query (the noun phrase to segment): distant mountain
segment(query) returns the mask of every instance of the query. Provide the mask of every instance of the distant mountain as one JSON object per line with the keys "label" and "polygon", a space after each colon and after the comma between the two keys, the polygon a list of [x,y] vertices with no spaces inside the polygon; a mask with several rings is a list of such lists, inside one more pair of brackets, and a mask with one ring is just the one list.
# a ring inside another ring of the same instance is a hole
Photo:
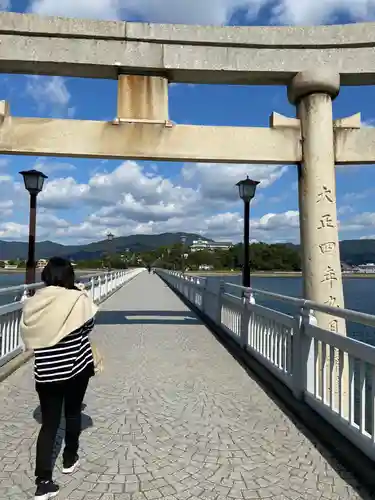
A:
{"label": "distant mountain", "polygon": [[347,264],[352,265],[357,265],[369,263],[375,263],[375,240],[366,239],[362,240],[345,240],[340,243],[341,260]]}
{"label": "distant mountain", "polygon": [[[95,242],[85,245],[76,245],[68,246],[59,244],[49,241],[40,242],[36,244],[36,258],[49,258],[53,256],[61,256],[76,260],[95,259],[99,258],[111,248],[111,253],[119,253],[124,252],[128,249],[133,252],[141,252],[151,250],[165,246],[170,246],[180,242],[182,236],[186,236],[186,244],[191,245],[194,240],[201,239],[209,241],[214,241],[197,234],[180,232],[178,233],[165,233],[157,235],[133,235],[125,237],[114,238],[111,244],[106,240]],[[28,244],[25,242],[9,242],[0,240],[0,260],[27,259]]]}
{"label": "distant mountain", "polygon": [[[186,244],[190,246],[195,239],[203,239],[209,241],[214,241],[197,234],[180,232],[176,233],[165,233],[157,235],[133,235],[124,237],[114,238],[111,244],[111,253],[118,253],[124,252],[128,249],[133,252],[141,252],[151,250],[165,246],[169,246],[181,242],[181,236],[186,236]],[[75,260],[98,259],[109,249],[109,244],[107,240],[103,240],[85,245],[77,245],[67,246],[48,241],[37,243],[36,248],[36,258],[49,258],[53,256],[63,256]],[[341,261],[351,265],[357,265],[371,262],[375,263],[375,240],[342,240],[340,244]],[[0,240],[0,260],[17,259],[27,259],[27,242],[8,242]],[[299,245],[287,243],[288,246],[298,249]]]}

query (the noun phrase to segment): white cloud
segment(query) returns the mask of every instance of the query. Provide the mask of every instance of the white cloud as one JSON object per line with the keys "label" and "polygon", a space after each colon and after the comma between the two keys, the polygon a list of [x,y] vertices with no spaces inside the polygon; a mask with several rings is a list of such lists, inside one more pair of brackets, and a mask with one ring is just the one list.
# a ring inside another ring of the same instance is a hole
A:
{"label": "white cloud", "polygon": [[51,116],[56,117],[74,117],[75,109],[69,105],[71,99],[71,95],[66,85],[64,78],[57,76],[51,77],[35,75],[25,77],[27,78],[26,92],[35,102],[40,113],[47,113]]}
{"label": "white cloud", "polygon": [[[141,223],[151,220],[157,221],[198,214],[204,209],[207,214],[217,212],[224,203],[239,204],[238,189],[234,184],[248,174],[261,181],[262,188],[268,187],[283,175],[287,167],[273,166],[261,166],[201,164],[191,164],[183,166],[181,182],[174,183],[169,179],[156,173],[154,168],[147,170],[134,161],[126,161],[111,172],[97,172],[89,180],[87,184],[78,183],[73,177],[54,179],[47,183],[46,187],[39,197],[41,206],[54,209],[68,207],[77,202],[99,209],[93,216],[112,224],[114,218],[126,217]],[[258,194],[256,200],[262,197]]]}
{"label": "white cloud", "polygon": [[270,17],[274,23],[297,24],[317,24],[334,20],[337,14],[344,13],[357,20],[366,20],[374,17],[375,9],[375,0],[311,0],[208,0],[204,2],[200,0],[67,0],[60,2],[54,0],[34,0],[31,5],[30,11],[44,15],[55,15],[101,19],[129,19],[140,18],[149,22],[199,24],[211,24],[220,25],[228,23],[235,12],[241,10],[245,12],[250,21],[256,19],[260,9],[265,7],[270,9]]}
{"label": "white cloud", "polygon": [[[21,182],[15,180],[13,176],[0,172],[0,219],[3,223],[13,217],[14,213],[14,209],[17,205],[18,210],[21,210],[27,206],[28,195]],[[0,228],[3,226],[0,222]]]}
{"label": "white cloud", "polygon": [[[180,174],[171,179],[162,174],[163,169],[152,164],[143,166],[133,161],[127,161],[110,170],[112,162],[100,164],[97,171],[90,176],[86,182],[80,182],[71,175],[55,177],[56,168],[62,168],[59,161],[48,160],[40,164],[38,159],[35,165],[51,168],[51,176],[38,199],[38,239],[51,239],[58,242],[77,243],[95,241],[104,238],[109,229],[117,236],[133,234],[158,234],[164,232],[186,231],[203,235],[219,240],[241,241],[243,227],[243,207],[234,184],[246,174],[261,181],[260,189],[253,201],[257,204],[251,218],[251,239],[265,242],[286,241],[299,242],[299,215],[297,210],[286,210],[287,204],[279,205],[285,208],[270,213],[271,197],[268,190],[285,173],[285,167],[264,165],[217,165],[189,164],[182,167]],[[0,176],[0,239],[26,239],[28,219],[28,196],[21,182],[4,171]],[[352,233],[357,237],[375,232],[375,213],[352,214],[349,203],[340,209],[340,234]],[[295,206],[297,201],[297,193],[293,192],[294,200],[289,197],[288,202]],[[254,213],[261,214],[255,218]],[[76,167],[71,163],[72,170]]]}
{"label": "white cloud", "polygon": [[226,164],[208,164],[198,163],[196,164],[188,164],[183,167],[182,174],[186,182],[192,182],[198,185],[202,198],[207,198],[213,200],[233,202],[238,200],[238,188],[235,183],[247,176],[255,180],[260,181],[259,189],[268,187],[283,175],[287,171],[288,167],[275,165],[248,165]]}
{"label": "white cloud", "polygon": [[340,230],[345,231],[352,231],[356,232],[370,230],[374,231],[375,225],[375,213],[371,212],[365,212],[360,214],[355,215],[348,219],[340,225]]}
{"label": "white cloud", "polygon": [[[235,183],[248,173],[262,181],[263,191],[284,174],[285,167],[272,166],[210,165],[192,164],[183,166],[180,176],[173,180],[161,175],[155,163],[144,167],[133,161],[124,162],[110,171],[104,171],[111,163],[102,164],[99,171],[94,172],[87,182],[78,182],[72,175],[55,177],[56,169],[60,168],[60,162],[47,161],[40,163],[38,159],[35,166],[52,173],[43,191],[38,198],[39,213],[38,218],[39,236],[61,241],[95,240],[105,235],[108,229],[118,235],[141,233],[145,234],[184,230],[198,233],[207,234],[220,239],[238,239],[242,231],[242,206]],[[13,177],[4,173],[0,178],[0,199],[17,201],[24,224],[27,224],[27,193],[19,182],[15,183]],[[0,225],[2,237],[22,237],[18,216],[12,226]],[[261,220],[257,225],[260,231],[267,232],[267,223]],[[262,203],[262,193],[257,193],[255,202]]]}
{"label": "white cloud", "polygon": [[[6,217],[1,217],[2,213],[2,205],[8,207],[9,215],[8,213],[7,219],[11,214],[15,204],[11,201],[0,203],[0,239],[9,240],[21,240],[26,241],[28,236],[29,228],[27,219],[28,217],[28,209],[25,205],[24,218],[23,216],[24,222],[2,221]],[[56,234],[71,226],[71,223],[52,214],[47,212],[39,208],[37,216],[37,240],[42,241],[48,239],[54,240]]]}
{"label": "white cloud", "polygon": [[337,214],[339,215],[343,215],[347,214],[355,212],[354,211],[353,207],[350,205],[342,205],[344,206],[339,206],[337,210]]}
{"label": "white cloud", "polygon": [[59,2],[55,0],[34,0],[31,4],[30,11],[42,15],[66,16],[80,18],[109,19],[117,19],[119,15],[119,0],[66,0]]}
{"label": "white cloud", "polygon": [[0,239],[13,240],[26,240],[28,233],[28,226],[17,223],[11,222],[6,222],[1,224],[0,225]]}
{"label": "white cloud", "polygon": [[102,19],[127,19],[137,17],[152,22],[198,24],[215,24],[219,25],[227,23],[236,10],[245,9],[251,17],[256,16],[259,8],[262,4],[262,0],[212,0],[204,2],[200,0],[82,0],[64,0],[64,2],[56,2],[56,0],[35,0],[31,6],[31,11],[42,15],[55,15]]}
{"label": "white cloud", "polygon": [[285,24],[316,24],[327,23],[333,20],[339,14],[345,13],[355,20],[367,20],[374,17],[375,11],[375,0],[319,0],[319,2],[312,0],[282,0],[274,8],[274,15],[275,21]]}
{"label": "white cloud", "polygon": [[43,207],[54,209],[66,209],[78,202],[84,201],[89,188],[87,185],[77,183],[73,177],[69,177],[65,178],[60,178],[51,180],[47,182],[43,191],[39,196],[39,204]]}
{"label": "white cloud", "polygon": [[[117,218],[105,218],[94,215],[79,224],[71,224],[64,220],[51,217],[50,220],[38,218],[39,223],[44,226],[40,229],[40,234],[47,235],[52,233],[55,240],[70,242],[89,242],[106,238],[108,229],[116,236],[125,236],[131,234],[158,234],[166,232],[172,232],[185,231],[203,235],[221,241],[228,240],[237,242],[241,240],[243,228],[243,219],[241,214],[237,212],[227,212],[212,215],[200,216],[184,216],[173,217],[167,220],[152,220],[140,222],[125,217]],[[289,212],[274,214],[267,214],[259,219],[251,219],[251,236],[253,240],[270,242],[290,240],[297,243],[299,238],[298,221],[298,213]]]}
{"label": "white cloud", "polygon": [[80,184],[72,177],[56,179],[49,182],[40,197],[40,202],[43,206],[51,208],[67,208],[76,201],[95,207],[100,207],[99,217],[110,217],[116,214],[123,216],[132,216],[137,220],[137,215],[143,221],[146,213],[148,219],[153,216],[157,217],[163,213],[167,213],[167,218],[175,213],[180,213],[180,206],[194,205],[197,200],[197,195],[194,189],[175,185],[168,179],[146,171],[138,164],[132,161],[126,161],[111,172],[97,172],[89,180],[87,184]]}

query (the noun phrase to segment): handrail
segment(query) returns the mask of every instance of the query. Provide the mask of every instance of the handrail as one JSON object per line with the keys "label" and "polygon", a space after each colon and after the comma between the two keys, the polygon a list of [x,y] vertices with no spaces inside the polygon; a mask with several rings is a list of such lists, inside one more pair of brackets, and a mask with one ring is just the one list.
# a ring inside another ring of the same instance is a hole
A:
{"label": "handrail", "polygon": [[41,288],[45,285],[41,282],[37,282],[39,283],[35,283],[27,285],[26,284],[7,287],[5,288],[0,288],[0,295],[9,295],[13,293],[22,292],[39,288]]}
{"label": "handrail", "polygon": [[[37,283],[16,285],[2,288],[0,288],[0,295],[8,295],[14,292],[16,293],[26,291],[44,287],[44,282],[35,282]],[[89,280],[94,278],[98,278],[102,276],[105,276],[109,274],[108,272],[101,272],[82,276],[82,279],[78,279],[77,282],[88,282],[85,284],[89,284]],[[112,271],[112,273],[119,272],[123,272],[132,271],[131,270],[124,270]]]}
{"label": "handrail", "polygon": [[[230,287],[235,288],[243,292],[243,297],[249,297],[251,294],[256,295],[261,295],[268,298],[278,300],[300,308],[309,309],[313,311],[325,313],[337,317],[351,321],[355,323],[360,323],[375,328],[375,315],[373,315],[354,310],[343,308],[337,308],[320,304],[316,302],[304,299],[275,293],[250,287],[249,288],[222,280],[225,287]],[[181,273],[174,272],[173,274],[186,280],[186,276]],[[206,281],[207,278],[198,276],[188,276],[192,278]]]}
{"label": "handrail", "polygon": [[[29,290],[37,290],[45,286],[43,283],[35,283],[30,285],[22,285],[5,288],[0,289],[0,295],[7,295],[15,297],[13,302],[0,306],[0,367],[4,365],[24,350],[20,334],[20,322],[24,300],[28,300]],[[108,273],[102,273],[83,277],[80,282],[84,284],[85,288],[91,296],[95,303],[99,304],[105,300],[114,293],[128,281],[145,269],[141,269],[119,270]]]}

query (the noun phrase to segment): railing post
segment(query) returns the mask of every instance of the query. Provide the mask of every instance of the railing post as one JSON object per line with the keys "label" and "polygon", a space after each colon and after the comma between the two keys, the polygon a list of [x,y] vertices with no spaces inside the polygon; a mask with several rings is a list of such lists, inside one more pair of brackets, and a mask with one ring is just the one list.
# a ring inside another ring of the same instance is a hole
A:
{"label": "railing post", "polygon": [[190,291],[188,299],[193,305],[197,305],[196,303],[197,291],[198,289],[197,285],[199,284],[199,280],[197,278],[194,278],[190,279],[189,291]]}
{"label": "railing post", "polygon": [[6,352],[6,338],[5,329],[5,325],[3,325],[1,331],[2,335],[1,336],[0,356],[0,359],[5,356]]}
{"label": "railing post", "polygon": [[217,304],[216,319],[216,323],[219,327],[221,326],[222,318],[222,301],[223,303],[222,297],[225,291],[225,283],[221,278],[218,291]]}
{"label": "railing post", "polygon": [[100,276],[99,276],[97,281],[98,285],[97,283],[98,293],[98,300],[101,301],[102,289],[102,281]]}
{"label": "railing post", "polygon": [[20,297],[20,302],[23,303],[29,296],[28,291],[29,290],[25,289],[22,294],[21,299]]}
{"label": "railing post", "polygon": [[240,343],[241,347],[245,349],[248,345],[249,341],[249,328],[251,313],[251,305],[256,303],[253,295],[250,290],[244,290],[242,298],[243,300],[243,308],[241,316],[241,322]]}
{"label": "railing post", "polygon": [[95,292],[95,280],[96,279],[92,278],[90,280],[91,285],[90,290],[90,294],[93,301],[95,301],[96,296],[95,298],[96,293]]}
{"label": "railing post", "polygon": [[201,311],[204,313],[202,314],[206,314],[206,295],[207,279],[204,279],[204,282],[201,289]]}
{"label": "railing post", "polygon": [[297,316],[295,322],[296,326],[292,338],[292,353],[291,357],[292,367],[288,367],[292,374],[293,382],[293,394],[298,400],[303,400],[306,390],[313,394],[314,390],[314,343],[312,338],[306,335],[306,327],[310,324],[317,324],[315,316],[311,314],[309,309],[302,307],[300,316]]}

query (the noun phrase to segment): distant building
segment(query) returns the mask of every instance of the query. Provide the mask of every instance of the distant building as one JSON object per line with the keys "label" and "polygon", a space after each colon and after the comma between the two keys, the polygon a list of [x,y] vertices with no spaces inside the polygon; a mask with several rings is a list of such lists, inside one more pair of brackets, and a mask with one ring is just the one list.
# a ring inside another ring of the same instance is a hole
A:
{"label": "distant building", "polygon": [[234,246],[231,242],[211,242],[206,240],[200,239],[198,240],[194,240],[191,246],[190,247],[191,252],[201,251],[204,250],[208,251],[223,250],[228,250]]}
{"label": "distant building", "polygon": [[214,269],[214,266],[210,265],[204,264],[199,266],[199,270],[201,270],[210,271]]}
{"label": "distant building", "polygon": [[18,264],[10,264],[9,261],[4,261],[4,269],[9,270],[13,270],[18,268]]}
{"label": "distant building", "polygon": [[357,266],[358,271],[357,272],[369,274],[375,273],[375,264],[373,263],[368,263],[366,264]]}

